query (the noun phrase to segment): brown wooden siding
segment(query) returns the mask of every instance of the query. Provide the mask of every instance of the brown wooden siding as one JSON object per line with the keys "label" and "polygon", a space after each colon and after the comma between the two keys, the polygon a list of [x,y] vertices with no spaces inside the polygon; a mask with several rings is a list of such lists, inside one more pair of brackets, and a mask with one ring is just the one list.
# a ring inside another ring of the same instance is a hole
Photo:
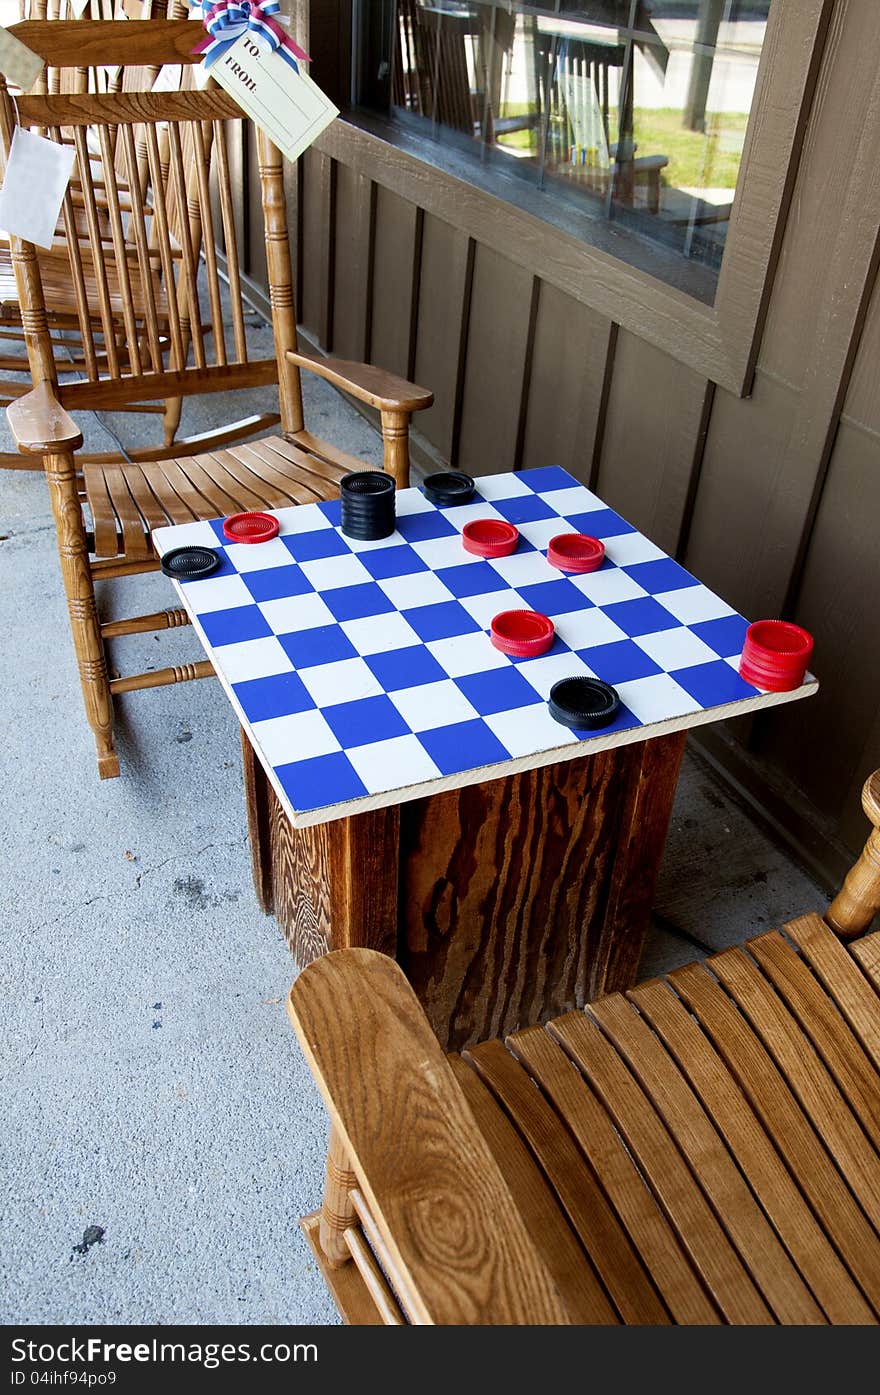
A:
{"label": "brown wooden siding", "polygon": [[[814,700],[733,724],[728,734],[706,735],[707,749],[771,809],[814,867],[833,879],[865,834],[857,797],[861,780],[880,760],[880,656],[878,530],[880,515],[880,292],[876,287],[880,238],[880,41],[875,0],[836,0],[824,45],[749,398],[740,398],[541,277],[540,247],[513,260],[494,242],[490,208],[476,237],[473,206],[437,210],[421,179],[404,192],[391,154],[388,179],[313,149],[304,157],[297,231],[302,267],[300,315],[306,336],[327,350],[375,362],[433,387],[437,402],[417,423],[427,457],[484,473],[553,462],[564,465],[748,616],[788,615],[814,631],[821,692]],[[334,151],[346,149],[337,129]]]}

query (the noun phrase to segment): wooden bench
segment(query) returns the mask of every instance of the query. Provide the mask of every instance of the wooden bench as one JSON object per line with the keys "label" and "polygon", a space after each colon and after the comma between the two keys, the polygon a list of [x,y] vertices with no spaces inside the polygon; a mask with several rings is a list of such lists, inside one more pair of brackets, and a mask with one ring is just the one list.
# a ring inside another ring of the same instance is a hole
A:
{"label": "wooden bench", "polygon": [[839,937],[865,932],[880,904],[880,778],[879,771],[866,784],[862,802],[876,829],[824,919],[813,913],[707,959],[550,1021],[445,1057],[398,965],[373,950],[345,950],[319,959],[304,971],[289,994],[290,1017],[330,1113],[331,1133],[323,1208],[302,1225],[343,1317],[353,1323],[533,1324],[538,1323],[873,1323],[880,1310],[880,933],[866,934],[847,948]]}

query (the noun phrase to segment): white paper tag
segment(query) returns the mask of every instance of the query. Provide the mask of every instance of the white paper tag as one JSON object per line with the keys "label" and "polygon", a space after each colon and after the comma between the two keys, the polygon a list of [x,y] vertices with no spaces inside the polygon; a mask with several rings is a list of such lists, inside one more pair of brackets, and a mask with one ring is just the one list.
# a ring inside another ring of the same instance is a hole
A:
{"label": "white paper tag", "polygon": [[191,80],[193,84],[198,90],[202,90],[206,89],[211,79],[212,71],[205,68],[203,61],[195,64],[189,65],[188,71],[191,76]]}
{"label": "white paper tag", "polygon": [[25,92],[32,87],[41,73],[44,65],[42,58],[4,28],[0,26],[0,72],[11,82]]}
{"label": "white paper tag", "polygon": [[335,106],[302,69],[298,74],[276,51],[268,51],[245,34],[211,65],[209,72],[268,136],[286,158],[294,162],[339,113]]}
{"label": "white paper tag", "polygon": [[14,133],[0,196],[0,227],[6,232],[47,249],[51,247],[64,196],[71,174],[75,158],[75,148],[52,141],[17,126]]}
{"label": "white paper tag", "polygon": [[176,92],[180,90],[182,65],[178,64],[166,64],[161,68],[154,81],[152,88],[152,92]]}

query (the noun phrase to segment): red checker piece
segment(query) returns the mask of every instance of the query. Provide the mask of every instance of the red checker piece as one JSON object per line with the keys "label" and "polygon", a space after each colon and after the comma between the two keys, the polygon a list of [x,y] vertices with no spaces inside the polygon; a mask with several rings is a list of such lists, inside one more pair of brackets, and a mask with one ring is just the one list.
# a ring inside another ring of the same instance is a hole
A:
{"label": "red checker piece", "polygon": [[519,539],[518,529],[513,525],[503,520],[487,519],[478,519],[467,523],[462,530],[462,544],[465,550],[475,555],[486,558],[494,558],[509,555],[516,550]]}
{"label": "red checker piece", "polygon": [[771,691],[789,691],[799,687],[803,680],[814,645],[813,637],[808,631],[793,623],[770,619],[757,621],[749,626],[746,633],[743,651],[739,666],[739,673],[745,680],[760,688]]}
{"label": "red checker piece", "polygon": [[555,632],[553,622],[546,616],[537,612],[523,609],[506,611],[495,616],[491,623],[490,639],[493,645],[504,653],[517,657],[534,657],[547,651],[553,643]]}
{"label": "red checker piece", "polygon": [[548,562],[555,567],[568,572],[583,573],[592,572],[601,566],[605,556],[605,546],[600,540],[580,533],[559,534],[550,541],[546,555]]}
{"label": "red checker piece", "polygon": [[279,523],[277,518],[265,513],[253,511],[236,514],[223,520],[223,533],[225,538],[233,542],[245,544],[255,544],[270,540],[279,534]]}

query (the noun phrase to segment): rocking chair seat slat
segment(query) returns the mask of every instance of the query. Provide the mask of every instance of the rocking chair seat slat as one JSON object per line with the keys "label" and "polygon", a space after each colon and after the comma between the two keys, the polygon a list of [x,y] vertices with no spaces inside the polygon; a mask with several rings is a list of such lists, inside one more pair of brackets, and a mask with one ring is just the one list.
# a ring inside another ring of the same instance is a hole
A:
{"label": "rocking chair seat slat", "polygon": [[334,497],[344,469],[312,457],[284,437],[272,437],[256,442],[176,460],[84,467],[85,488],[94,523],[95,556],[108,558],[122,553],[143,558],[151,554],[150,533],[155,528],[254,509],[276,509]]}
{"label": "rocking chair seat slat", "polygon": [[[880,934],[843,949],[828,924],[813,913],[711,957],[499,1040],[485,1042],[446,1060],[400,967],[379,952],[355,947],[320,957],[305,969],[289,994],[289,1016],[332,1117],[324,1207],[302,1225],[343,1316],[358,1321],[377,1320],[347,1258],[353,1231],[394,1262],[387,1275],[407,1320],[422,1323],[597,1323],[872,1324],[880,1314],[880,1237],[858,1177],[876,1177],[878,1154],[871,1135],[880,1081],[869,1047],[880,1031],[877,964]],[[822,1072],[852,1088],[819,1088]],[[840,1150],[841,1131],[852,1122],[850,1147]]]}
{"label": "rocking chair seat slat", "polygon": [[[77,307],[70,271],[70,261],[66,249],[57,248],[39,251],[40,270],[46,302],[46,309],[50,322],[76,323]],[[5,323],[19,323],[21,314],[10,245],[0,243],[0,312]],[[112,259],[108,257],[105,265],[111,314],[119,319],[121,329],[124,300],[117,271]],[[142,269],[133,261],[129,266],[132,311],[138,319],[144,318],[146,306]],[[83,257],[84,285],[89,304],[97,305],[97,279],[84,247],[81,253]],[[152,270],[151,277],[156,314],[161,322],[168,319],[167,301],[158,274]],[[100,317],[95,313],[94,322],[100,326]]]}

